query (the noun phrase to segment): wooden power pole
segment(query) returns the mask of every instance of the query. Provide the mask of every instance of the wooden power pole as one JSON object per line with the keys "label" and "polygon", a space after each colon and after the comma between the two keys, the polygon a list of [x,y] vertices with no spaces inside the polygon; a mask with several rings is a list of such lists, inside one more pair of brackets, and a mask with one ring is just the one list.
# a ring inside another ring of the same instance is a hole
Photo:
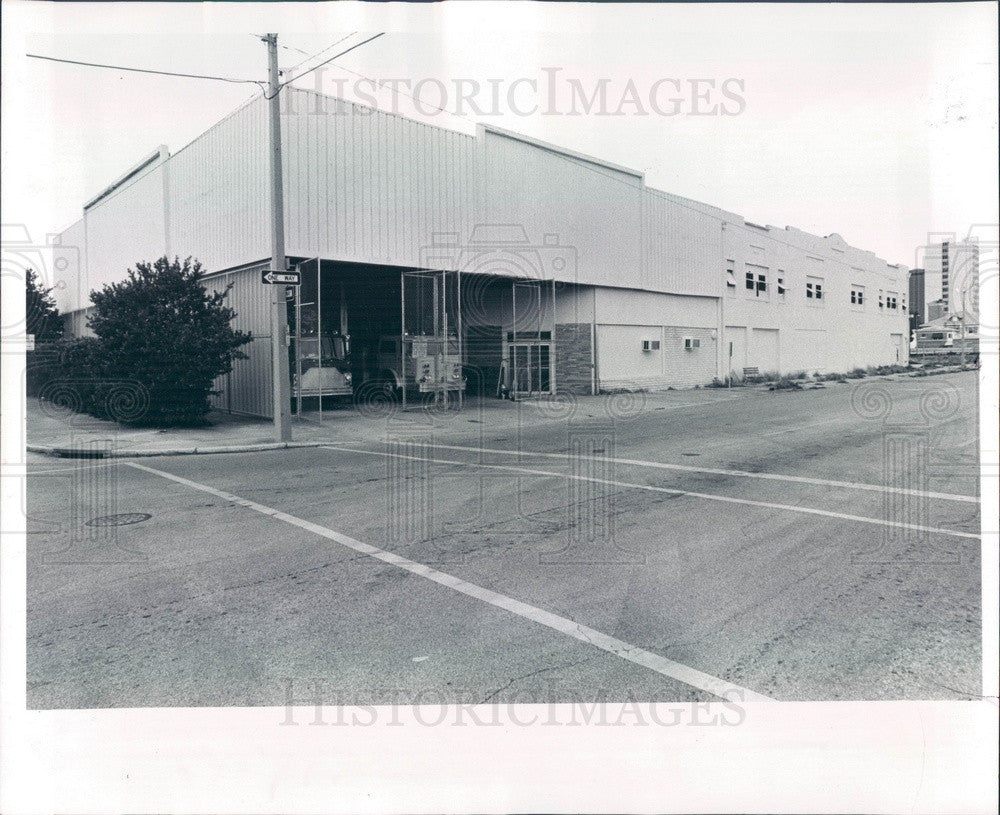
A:
{"label": "wooden power pole", "polygon": [[[269,33],[263,39],[268,49],[269,85],[269,143],[271,191],[272,249],[271,269],[278,272],[286,272],[281,136],[280,121],[279,75],[277,51],[277,34]],[[271,330],[274,426],[276,440],[282,442],[291,441],[290,394],[288,348],[287,304],[284,285],[271,285]]]}

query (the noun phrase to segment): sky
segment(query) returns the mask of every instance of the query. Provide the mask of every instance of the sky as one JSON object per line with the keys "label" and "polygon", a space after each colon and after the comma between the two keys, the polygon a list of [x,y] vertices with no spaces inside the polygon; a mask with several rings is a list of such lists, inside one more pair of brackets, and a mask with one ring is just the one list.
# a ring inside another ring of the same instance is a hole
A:
{"label": "sky", "polygon": [[[645,172],[648,185],[733,211],[758,224],[790,225],[821,235],[833,233],[896,264],[919,265],[919,249],[931,235],[966,234],[974,225],[997,224],[996,4],[981,3],[936,4],[610,5],[520,3],[364,4],[40,4],[14,1],[3,4],[3,222],[22,224],[36,243],[80,218],[83,203],[163,143],[175,152],[257,92],[257,86],[138,74],[39,61],[25,54],[256,80],[267,77],[262,31],[278,31],[281,68],[303,70],[379,31],[386,34],[295,83],[364,101],[374,87],[359,80],[408,80],[422,105],[384,88],[373,95],[379,107],[470,134],[479,120]],[[607,101],[586,111],[585,101],[604,85]],[[455,82],[468,92],[460,102]],[[433,110],[440,104],[459,116]]]}

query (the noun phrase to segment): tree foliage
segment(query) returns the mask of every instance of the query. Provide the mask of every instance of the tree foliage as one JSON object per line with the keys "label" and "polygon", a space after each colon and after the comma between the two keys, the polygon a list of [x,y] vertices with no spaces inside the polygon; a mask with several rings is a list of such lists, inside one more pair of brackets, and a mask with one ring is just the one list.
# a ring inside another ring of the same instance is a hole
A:
{"label": "tree foliage", "polygon": [[152,263],[141,262],[128,271],[126,279],[90,293],[95,309],[87,323],[98,339],[101,356],[101,376],[110,388],[118,381],[139,389],[144,415],[132,419],[157,426],[200,423],[210,409],[209,400],[214,379],[231,371],[233,361],[246,357],[239,349],[251,340],[252,335],[232,329],[231,322],[236,313],[224,303],[229,290],[210,293],[203,284],[204,273],[199,261],[159,258]]}
{"label": "tree foliage", "polygon": [[54,342],[61,338],[63,331],[62,320],[51,293],[53,287],[45,288],[36,272],[32,268],[26,271],[25,288],[25,305],[26,333],[34,335],[36,344],[42,344]]}

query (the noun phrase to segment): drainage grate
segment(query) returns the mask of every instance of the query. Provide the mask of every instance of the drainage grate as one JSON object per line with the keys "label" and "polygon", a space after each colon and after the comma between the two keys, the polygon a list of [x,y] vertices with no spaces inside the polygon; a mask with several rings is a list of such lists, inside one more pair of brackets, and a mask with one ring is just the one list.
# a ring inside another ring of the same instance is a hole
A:
{"label": "drainage grate", "polygon": [[153,516],[145,513],[123,513],[114,515],[100,516],[87,521],[85,525],[95,527],[123,526],[127,525],[136,524],[148,520]]}

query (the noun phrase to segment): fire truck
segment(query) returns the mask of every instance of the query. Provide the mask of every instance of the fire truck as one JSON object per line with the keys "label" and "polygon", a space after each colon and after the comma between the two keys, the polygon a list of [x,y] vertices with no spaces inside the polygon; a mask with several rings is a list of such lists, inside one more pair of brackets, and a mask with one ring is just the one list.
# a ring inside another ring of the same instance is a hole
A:
{"label": "fire truck", "polygon": [[[405,389],[407,393],[438,394],[447,397],[456,396],[465,386],[457,336],[453,333],[446,336],[415,335],[407,334],[402,336],[384,335],[379,339],[376,359],[379,379],[385,387],[399,393]],[[404,344],[401,354],[400,341]]]}
{"label": "fire truck", "polygon": [[300,338],[300,348],[299,361],[293,369],[292,398],[331,397],[349,397],[353,396],[352,377],[349,360],[350,352],[350,337],[339,334],[322,336],[304,336]]}

